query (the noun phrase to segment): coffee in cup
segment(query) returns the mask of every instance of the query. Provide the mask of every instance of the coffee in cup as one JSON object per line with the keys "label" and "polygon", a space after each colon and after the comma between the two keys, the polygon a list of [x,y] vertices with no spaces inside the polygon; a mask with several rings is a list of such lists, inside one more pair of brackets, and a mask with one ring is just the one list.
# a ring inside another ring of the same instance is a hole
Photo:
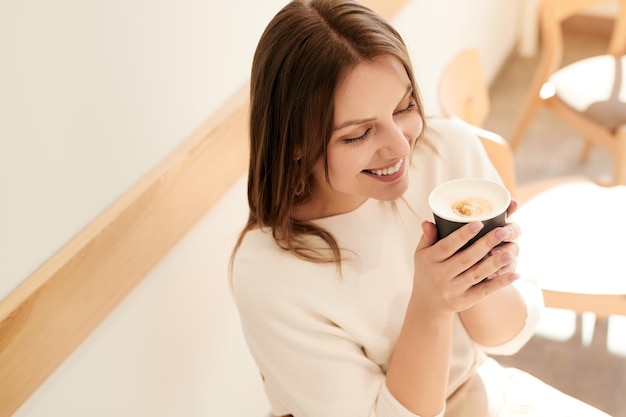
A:
{"label": "coffee in cup", "polygon": [[430,193],[428,201],[434,217],[439,239],[443,238],[464,225],[474,221],[481,221],[484,225],[483,229],[461,249],[465,248],[495,228],[506,225],[506,212],[510,204],[511,197],[506,187],[497,182],[481,178],[462,178],[446,182],[438,186]]}

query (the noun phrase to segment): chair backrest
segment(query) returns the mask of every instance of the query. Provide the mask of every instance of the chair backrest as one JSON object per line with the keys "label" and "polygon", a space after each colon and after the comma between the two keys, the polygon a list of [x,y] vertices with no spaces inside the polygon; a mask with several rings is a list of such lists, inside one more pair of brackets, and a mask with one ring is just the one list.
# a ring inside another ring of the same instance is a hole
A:
{"label": "chair backrest", "polygon": [[466,122],[481,128],[490,111],[490,103],[487,84],[485,79],[479,54],[476,49],[464,49],[455,56],[446,67],[441,75],[438,90],[438,97],[441,110],[446,117],[457,117]]}
{"label": "chair backrest", "polygon": [[511,147],[501,136],[482,128],[484,122],[490,111],[489,90],[483,71],[482,65],[478,51],[474,49],[465,49],[453,58],[443,71],[439,79],[438,92],[439,105],[444,116],[461,120],[479,137],[490,159],[510,193],[515,196],[515,172],[514,157]]}
{"label": "chair backrest", "polygon": [[615,19],[611,37],[608,47],[607,53],[617,56],[625,55],[626,51],[626,0],[542,0],[540,9],[542,56],[543,79],[547,79],[549,75],[560,67],[563,54],[563,43],[562,22],[568,18],[585,11],[594,6],[605,3],[618,3],[618,13]]}

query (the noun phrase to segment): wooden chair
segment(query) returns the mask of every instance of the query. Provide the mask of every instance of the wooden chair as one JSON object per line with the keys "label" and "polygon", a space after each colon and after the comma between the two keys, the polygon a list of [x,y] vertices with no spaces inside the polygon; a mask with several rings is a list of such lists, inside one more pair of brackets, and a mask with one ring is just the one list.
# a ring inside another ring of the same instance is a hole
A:
{"label": "wooden chair", "polygon": [[[491,161],[511,193],[522,204],[515,218],[525,231],[519,241],[529,264],[539,272],[546,306],[572,310],[578,313],[591,312],[601,317],[617,314],[626,315],[626,273],[621,263],[620,248],[624,246],[621,241],[626,234],[626,219],[619,214],[626,205],[626,186],[600,187],[585,176],[574,176],[551,178],[521,185],[515,183],[515,169],[513,151],[507,142],[497,134],[481,128],[490,110],[488,86],[483,75],[480,57],[476,49],[462,50],[443,71],[438,88],[439,103],[444,116],[461,120],[479,137]],[[600,209],[607,210],[607,206],[613,210],[614,216],[622,219],[605,226],[598,220]],[[584,237],[574,225],[585,219],[590,224],[599,224],[588,228]]]}
{"label": "wooden chair", "polygon": [[476,49],[465,49],[456,55],[443,71],[438,87],[438,97],[441,110],[444,116],[457,119],[467,124],[468,128],[478,135],[490,158],[492,163],[500,175],[505,185],[513,196],[517,197],[516,177],[515,173],[514,154],[504,139],[495,133],[481,129],[490,111],[490,103],[488,86],[485,79],[479,54]]}
{"label": "wooden chair", "polygon": [[513,149],[517,149],[533,116],[540,107],[545,106],[584,135],[586,142],[582,157],[587,159],[591,146],[595,144],[609,152],[614,160],[613,176],[610,184],[626,184],[626,79],[626,56],[626,0],[618,0],[619,12],[615,19],[607,54],[577,61],[562,68],[563,44],[562,24],[564,20],[591,6],[601,3],[607,3],[607,0],[543,0],[540,6],[541,36],[541,59],[530,88],[528,96],[515,123],[510,142]]}

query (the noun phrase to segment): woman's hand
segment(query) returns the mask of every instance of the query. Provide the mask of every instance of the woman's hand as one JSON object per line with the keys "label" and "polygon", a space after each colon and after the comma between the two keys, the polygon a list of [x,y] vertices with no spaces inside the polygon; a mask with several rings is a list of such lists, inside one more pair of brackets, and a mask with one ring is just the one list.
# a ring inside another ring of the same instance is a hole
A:
{"label": "woman's hand", "polygon": [[[422,222],[423,235],[417,247],[414,257],[415,268],[413,297],[419,297],[419,305],[434,312],[457,312],[466,310],[492,293],[507,286],[518,278],[515,268],[519,248],[513,241],[519,237],[520,229],[515,223],[509,223],[493,230],[464,250],[456,252],[482,230],[483,222],[474,222],[467,224],[445,238],[437,241],[437,233],[435,225],[429,222]],[[513,200],[506,213],[511,216],[518,208],[518,202]]]}
{"label": "woman's hand", "polygon": [[[521,234],[521,231],[518,225],[514,223],[508,223],[504,228],[505,230],[509,227],[509,231],[501,232],[506,234],[503,239],[501,244],[495,248],[490,252],[490,255],[495,256],[501,256],[508,259],[509,257],[513,260],[488,278],[490,279],[506,277],[510,281],[512,282],[519,279],[519,275],[515,273],[516,269],[516,259],[519,253],[519,248],[517,244],[511,242],[515,241]],[[507,211],[507,216],[513,215],[519,207],[519,201],[512,199]]]}

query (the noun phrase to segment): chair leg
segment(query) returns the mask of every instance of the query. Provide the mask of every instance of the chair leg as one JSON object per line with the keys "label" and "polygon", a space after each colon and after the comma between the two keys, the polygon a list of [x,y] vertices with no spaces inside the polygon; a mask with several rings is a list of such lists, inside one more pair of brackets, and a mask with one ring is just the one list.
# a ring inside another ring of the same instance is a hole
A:
{"label": "chair leg", "polygon": [[616,147],[616,151],[614,155],[614,160],[613,181],[614,185],[626,185],[626,131],[622,130],[615,139],[617,142]]}
{"label": "chair leg", "polygon": [[535,113],[541,105],[542,101],[537,94],[533,94],[527,98],[518,117],[515,122],[513,130],[509,140],[511,148],[515,152],[517,149],[526,132],[528,125]]}
{"label": "chair leg", "polygon": [[590,139],[584,139],[584,145],[583,150],[581,156],[581,162],[584,163],[588,163],[591,151],[593,145]]}

